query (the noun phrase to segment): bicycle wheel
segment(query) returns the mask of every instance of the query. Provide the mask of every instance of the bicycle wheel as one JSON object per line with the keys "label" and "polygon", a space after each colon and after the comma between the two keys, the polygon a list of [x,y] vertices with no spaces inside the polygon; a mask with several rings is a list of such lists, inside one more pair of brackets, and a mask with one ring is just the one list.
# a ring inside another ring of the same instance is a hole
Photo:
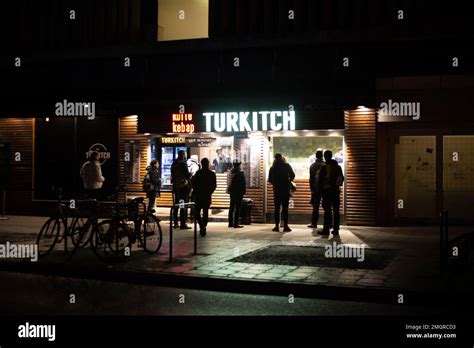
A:
{"label": "bicycle wheel", "polygon": [[162,232],[160,224],[160,220],[154,215],[148,212],[145,216],[140,222],[140,231],[139,235],[141,240],[140,241],[145,251],[151,254],[155,253],[161,248],[162,242]]}
{"label": "bicycle wheel", "polygon": [[36,243],[38,246],[38,251],[39,257],[43,257],[49,254],[54,248],[58,240],[60,232],[60,227],[62,223],[58,219],[54,218],[49,218],[43,225],[38,235]]}
{"label": "bicycle wheel", "polygon": [[72,223],[70,232],[72,241],[75,247],[81,248],[85,246],[89,243],[90,239],[94,225],[89,218],[77,218]]}
{"label": "bicycle wheel", "polygon": [[131,251],[130,232],[129,228],[122,223],[111,220],[106,220],[95,226],[94,230],[91,237],[91,246],[94,253],[102,260],[108,262],[117,262],[125,260],[129,256],[126,251]]}

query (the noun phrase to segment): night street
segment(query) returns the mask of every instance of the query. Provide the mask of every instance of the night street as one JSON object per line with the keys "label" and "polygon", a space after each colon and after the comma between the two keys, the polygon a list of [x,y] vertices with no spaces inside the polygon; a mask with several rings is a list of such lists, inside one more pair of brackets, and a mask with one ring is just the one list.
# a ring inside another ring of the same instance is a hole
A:
{"label": "night street", "polygon": [[[90,280],[0,272],[0,279],[2,286],[0,298],[0,310],[4,313],[31,315],[162,315],[194,315],[203,316],[214,315],[234,316],[298,315],[311,316],[344,315],[367,316],[387,315],[392,316],[417,315],[440,315],[454,309],[433,307],[428,309],[419,307],[358,302],[294,298],[294,303],[289,303],[289,297],[256,295],[183,289],[154,286],[143,286],[131,284]],[[75,294],[75,304],[70,303],[70,294]],[[55,296],[50,296],[53,291]]]}
{"label": "night street", "polygon": [[4,0],[0,12],[0,216],[0,348],[26,344],[178,344],[318,344],[440,344],[473,346],[474,310],[474,14],[466,0]]}

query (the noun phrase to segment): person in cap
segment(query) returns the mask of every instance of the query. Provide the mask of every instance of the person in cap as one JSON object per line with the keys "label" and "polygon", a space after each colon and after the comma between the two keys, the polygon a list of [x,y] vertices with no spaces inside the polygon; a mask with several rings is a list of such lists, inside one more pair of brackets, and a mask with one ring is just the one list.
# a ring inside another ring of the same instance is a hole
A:
{"label": "person in cap", "polygon": [[237,160],[233,164],[233,168],[230,173],[229,184],[227,191],[230,195],[230,203],[228,219],[228,226],[235,228],[242,228],[243,226],[239,225],[240,210],[241,208],[243,197],[246,192],[246,182],[244,173],[241,167],[241,162]]}

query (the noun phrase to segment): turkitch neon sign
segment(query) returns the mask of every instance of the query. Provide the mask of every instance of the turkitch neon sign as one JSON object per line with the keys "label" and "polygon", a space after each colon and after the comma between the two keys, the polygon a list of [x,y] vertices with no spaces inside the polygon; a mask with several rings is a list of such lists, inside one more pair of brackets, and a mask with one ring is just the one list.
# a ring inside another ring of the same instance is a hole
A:
{"label": "turkitch neon sign", "polygon": [[251,112],[248,111],[244,112],[213,112],[203,113],[206,124],[206,132],[240,132],[263,131],[288,131],[295,130],[295,111],[255,111]]}

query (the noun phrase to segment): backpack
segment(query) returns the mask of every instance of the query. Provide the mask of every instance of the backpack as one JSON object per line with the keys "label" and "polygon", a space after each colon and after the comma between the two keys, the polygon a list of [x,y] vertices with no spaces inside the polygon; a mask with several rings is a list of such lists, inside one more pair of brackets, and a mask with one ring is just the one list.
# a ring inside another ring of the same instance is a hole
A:
{"label": "backpack", "polygon": [[142,190],[146,192],[152,191],[153,190],[153,186],[148,172],[144,177],[144,178],[142,182]]}

